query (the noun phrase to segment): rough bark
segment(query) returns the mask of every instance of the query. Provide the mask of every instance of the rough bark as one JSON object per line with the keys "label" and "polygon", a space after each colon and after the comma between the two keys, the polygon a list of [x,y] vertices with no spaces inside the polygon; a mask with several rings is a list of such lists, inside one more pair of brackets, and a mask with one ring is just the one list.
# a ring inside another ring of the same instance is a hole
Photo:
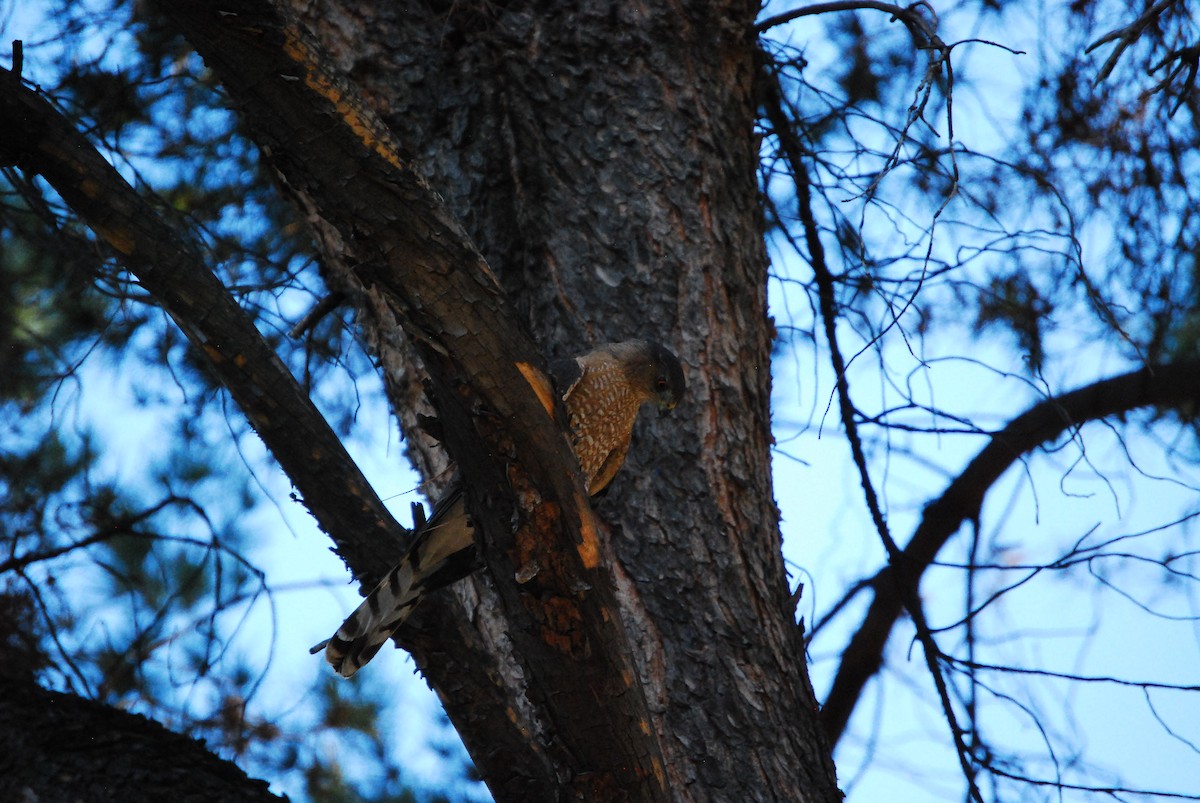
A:
{"label": "rough bark", "polygon": [[[600,541],[565,439],[561,409],[541,367],[545,363],[512,316],[491,272],[385,131],[294,23],[265,3],[173,4],[164,7],[240,104],[261,145],[294,192],[337,233],[372,308],[398,320],[414,343],[432,382],[449,454],[455,456],[468,488],[468,500],[505,621],[503,632],[519,657],[524,692],[552,736],[529,744],[552,755],[558,795],[603,800],[619,795],[640,800],[666,799],[666,776],[621,617],[616,613],[606,544]],[[529,564],[541,568],[519,588],[511,580]]]}
{"label": "rough bark", "polygon": [[[753,131],[753,3],[690,3],[668,9],[617,3],[573,5],[552,3],[388,5],[297,3],[345,71],[359,83],[464,224],[548,351],[567,355],[599,341],[652,336],[676,347],[688,368],[691,398],[671,419],[640,426],[629,463],[600,512],[613,526],[623,616],[638,639],[638,656],[676,799],[821,799],[832,792],[832,768],[814,726],[801,637],[793,622],[769,476],[769,325],[765,313],[765,265],[755,181],[757,154]],[[486,578],[458,589],[465,614],[490,607]],[[503,642],[499,621],[480,623],[481,639]],[[545,732],[545,722],[525,720],[529,732]],[[448,713],[457,722],[461,712],[450,699]],[[398,383],[394,399],[414,395]]]}
{"label": "rough bark", "polygon": [[267,782],[250,779],[232,763],[217,758],[196,741],[170,731],[144,717],[72,695],[46,691],[30,681],[0,678],[0,799],[7,801],[88,801],[92,803],[139,801],[202,801],[259,802],[283,800],[267,792]]}

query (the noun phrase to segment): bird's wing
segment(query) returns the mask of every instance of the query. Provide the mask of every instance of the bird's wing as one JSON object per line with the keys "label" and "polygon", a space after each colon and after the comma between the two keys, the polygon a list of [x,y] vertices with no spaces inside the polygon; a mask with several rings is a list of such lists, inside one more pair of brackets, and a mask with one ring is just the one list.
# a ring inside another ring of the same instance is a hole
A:
{"label": "bird's wing", "polygon": [[615,477],[621,468],[629,451],[630,441],[626,439],[609,452],[596,474],[589,480],[587,489],[590,496],[595,496],[603,491]]}
{"label": "bird's wing", "polygon": [[328,641],[313,648],[314,653],[324,646],[326,659],[341,676],[349,678],[371,659],[417,606],[425,594],[458,580],[470,572],[475,566],[474,532],[467,514],[461,486],[457,484],[439,502],[431,516],[416,534],[408,552],[348,618]]}
{"label": "bird's wing", "polygon": [[577,358],[565,358],[552,361],[549,366],[551,375],[555,383],[560,396],[564,402],[568,400],[584,375],[586,369]]}

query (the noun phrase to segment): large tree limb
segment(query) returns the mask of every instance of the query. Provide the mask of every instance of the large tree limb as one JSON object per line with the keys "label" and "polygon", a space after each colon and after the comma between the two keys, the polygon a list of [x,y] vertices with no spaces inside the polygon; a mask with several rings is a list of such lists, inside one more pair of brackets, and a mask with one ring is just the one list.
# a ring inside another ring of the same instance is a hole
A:
{"label": "large tree limb", "polygon": [[[302,26],[272,3],[252,0],[232,3],[176,2],[161,6],[226,85],[271,163],[315,215],[338,232],[370,297],[396,318],[416,347],[432,381],[447,448],[463,475],[482,547],[527,684],[523,690],[551,731],[548,745],[531,729],[526,730],[528,752],[551,751],[572,776],[561,781],[587,799],[608,799],[618,790],[636,800],[666,799],[664,770],[621,621],[580,473],[565,437],[565,416],[547,378],[543,356],[522,327],[486,263],[458,223],[399,148],[396,141]],[[469,700],[458,711],[445,689],[460,679],[431,677],[454,717],[467,716],[483,701]],[[513,708],[492,696],[488,718],[508,719]],[[511,768],[486,764],[490,756],[474,756],[485,779]],[[520,588],[512,579],[529,564],[541,569]],[[483,679],[485,668],[459,667]]]}
{"label": "large tree limb", "polygon": [[270,794],[266,781],[250,779],[232,763],[220,759],[194,740],[172,732],[145,717],[76,696],[44,690],[30,680],[0,677],[0,800],[85,800],[101,803],[132,800],[221,801],[252,803],[287,800]]}
{"label": "large tree limb", "polygon": [[[688,400],[669,420],[642,419],[627,468],[602,507],[627,580],[619,597],[626,626],[638,636],[634,659],[652,699],[650,727],[661,735],[673,796],[681,800],[837,799],[834,775],[819,729],[784,570],[769,471],[769,330],[765,310],[766,263],[755,174],[759,154],[753,138],[753,41],[744,34],[758,4],[740,0],[666,5],[619,1],[599,15],[594,4],[411,5],[403,8],[370,0],[292,1],[397,133],[448,198],[546,348],[562,355],[603,340],[647,334],[673,344],[688,367]],[[489,613],[487,576],[481,573],[452,589],[469,616]],[[339,260],[324,258],[327,276],[343,273]],[[412,379],[392,398],[410,399]],[[513,649],[504,636],[497,648]]]}
{"label": "large tree limb", "polygon": [[1145,367],[1110,379],[1106,379],[1036,404],[992,436],[990,441],[936,500],[926,507],[919,526],[897,561],[884,568],[868,582],[875,595],[866,616],[843,654],[839,668],[821,712],[822,721],[834,743],[841,737],[866,683],[882,665],[884,647],[904,608],[905,593],[914,593],[923,574],[945,544],[965,522],[977,519],[986,493],[1013,463],[1034,449],[1086,423],[1146,407],[1165,409],[1189,407],[1200,402],[1200,360],[1189,360],[1171,364]]}
{"label": "large tree limb", "polygon": [[[0,69],[0,142],[0,156],[31,174],[40,174],[93,230],[111,247],[148,292],[159,302],[207,361],[210,369],[229,392],[301,494],[306,505],[343,554],[361,554],[387,543],[394,557],[401,550],[406,533],[383,505],[320,412],[193,246],[120,176],[95,147],[43,98],[22,84],[15,74]],[[363,570],[386,571],[387,557],[375,554],[376,564]]]}
{"label": "large tree limb", "polygon": [[[41,174],[121,258],[147,291],[155,296],[210,363],[211,370],[226,387],[302,495],[303,501],[347,561],[368,587],[392,566],[403,550],[405,531],[391,516],[319,412],[201,258],[62,116],[10,73],[0,71],[0,116],[13,123],[0,129],[0,155],[28,172]],[[463,624],[435,605],[426,605],[410,638],[421,654],[423,667],[451,709],[468,722],[463,734],[474,756],[486,752],[493,760],[480,763],[498,768],[488,781],[512,792],[512,799],[544,799],[551,789],[538,783],[547,776],[537,753],[528,750],[528,735],[506,717],[494,715],[507,703],[492,680],[496,661],[480,644],[464,635]]]}

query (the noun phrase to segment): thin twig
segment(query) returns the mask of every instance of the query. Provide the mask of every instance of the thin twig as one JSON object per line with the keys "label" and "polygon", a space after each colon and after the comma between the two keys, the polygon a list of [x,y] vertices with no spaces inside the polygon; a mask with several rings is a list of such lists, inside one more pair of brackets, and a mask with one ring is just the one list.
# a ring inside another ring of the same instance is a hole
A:
{"label": "thin twig", "polygon": [[334,292],[322,297],[288,332],[289,338],[298,338],[315,327],[315,325],[334,309],[341,304],[344,299],[343,294],[339,292]]}
{"label": "thin twig", "polygon": [[[906,557],[891,535],[870,476],[864,449],[857,430],[856,413],[850,394],[844,358],[839,348],[836,327],[838,316],[833,277],[829,269],[819,231],[813,212],[808,170],[802,156],[804,149],[783,110],[781,89],[776,76],[764,68],[762,78],[766,95],[765,104],[767,115],[785,157],[791,167],[798,199],[797,207],[818,288],[819,308],[830,350],[830,357],[836,378],[839,407],[870,514],[878,534],[893,566],[904,562]],[[907,582],[910,573],[899,571],[894,574],[899,592],[912,618],[954,742],[971,798],[982,803],[982,796],[977,784],[968,748],[963,737],[964,731],[958,724],[945,679],[938,663],[941,652],[930,632],[914,585]]]}
{"label": "thin twig", "polygon": [[1127,26],[1113,30],[1098,39],[1086,48],[1085,53],[1089,53],[1106,44],[1116,41],[1116,45],[1093,81],[1093,85],[1097,85],[1109,76],[1126,49],[1137,40],[1145,29],[1170,7],[1176,4],[1179,0],[1160,0]]}

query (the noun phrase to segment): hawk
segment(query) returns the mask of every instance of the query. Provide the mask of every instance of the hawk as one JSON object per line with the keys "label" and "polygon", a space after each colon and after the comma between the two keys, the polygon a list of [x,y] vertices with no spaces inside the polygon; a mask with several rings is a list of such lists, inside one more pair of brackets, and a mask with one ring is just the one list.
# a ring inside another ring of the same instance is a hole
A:
{"label": "hawk", "polygon": [[[550,366],[568,414],[572,447],[581,467],[589,495],[595,495],[609,485],[621,467],[628,452],[634,423],[643,404],[653,403],[663,410],[672,410],[683,396],[685,385],[681,364],[673,353],[656,342],[633,340],[603,346],[576,358]],[[350,678],[376,654],[426,594],[466,576],[475,564],[474,531],[466,509],[463,485],[457,480],[436,504],[430,518],[417,525],[408,552],[330,638],[311,649],[314,654],[324,648],[326,659],[342,677]]]}

